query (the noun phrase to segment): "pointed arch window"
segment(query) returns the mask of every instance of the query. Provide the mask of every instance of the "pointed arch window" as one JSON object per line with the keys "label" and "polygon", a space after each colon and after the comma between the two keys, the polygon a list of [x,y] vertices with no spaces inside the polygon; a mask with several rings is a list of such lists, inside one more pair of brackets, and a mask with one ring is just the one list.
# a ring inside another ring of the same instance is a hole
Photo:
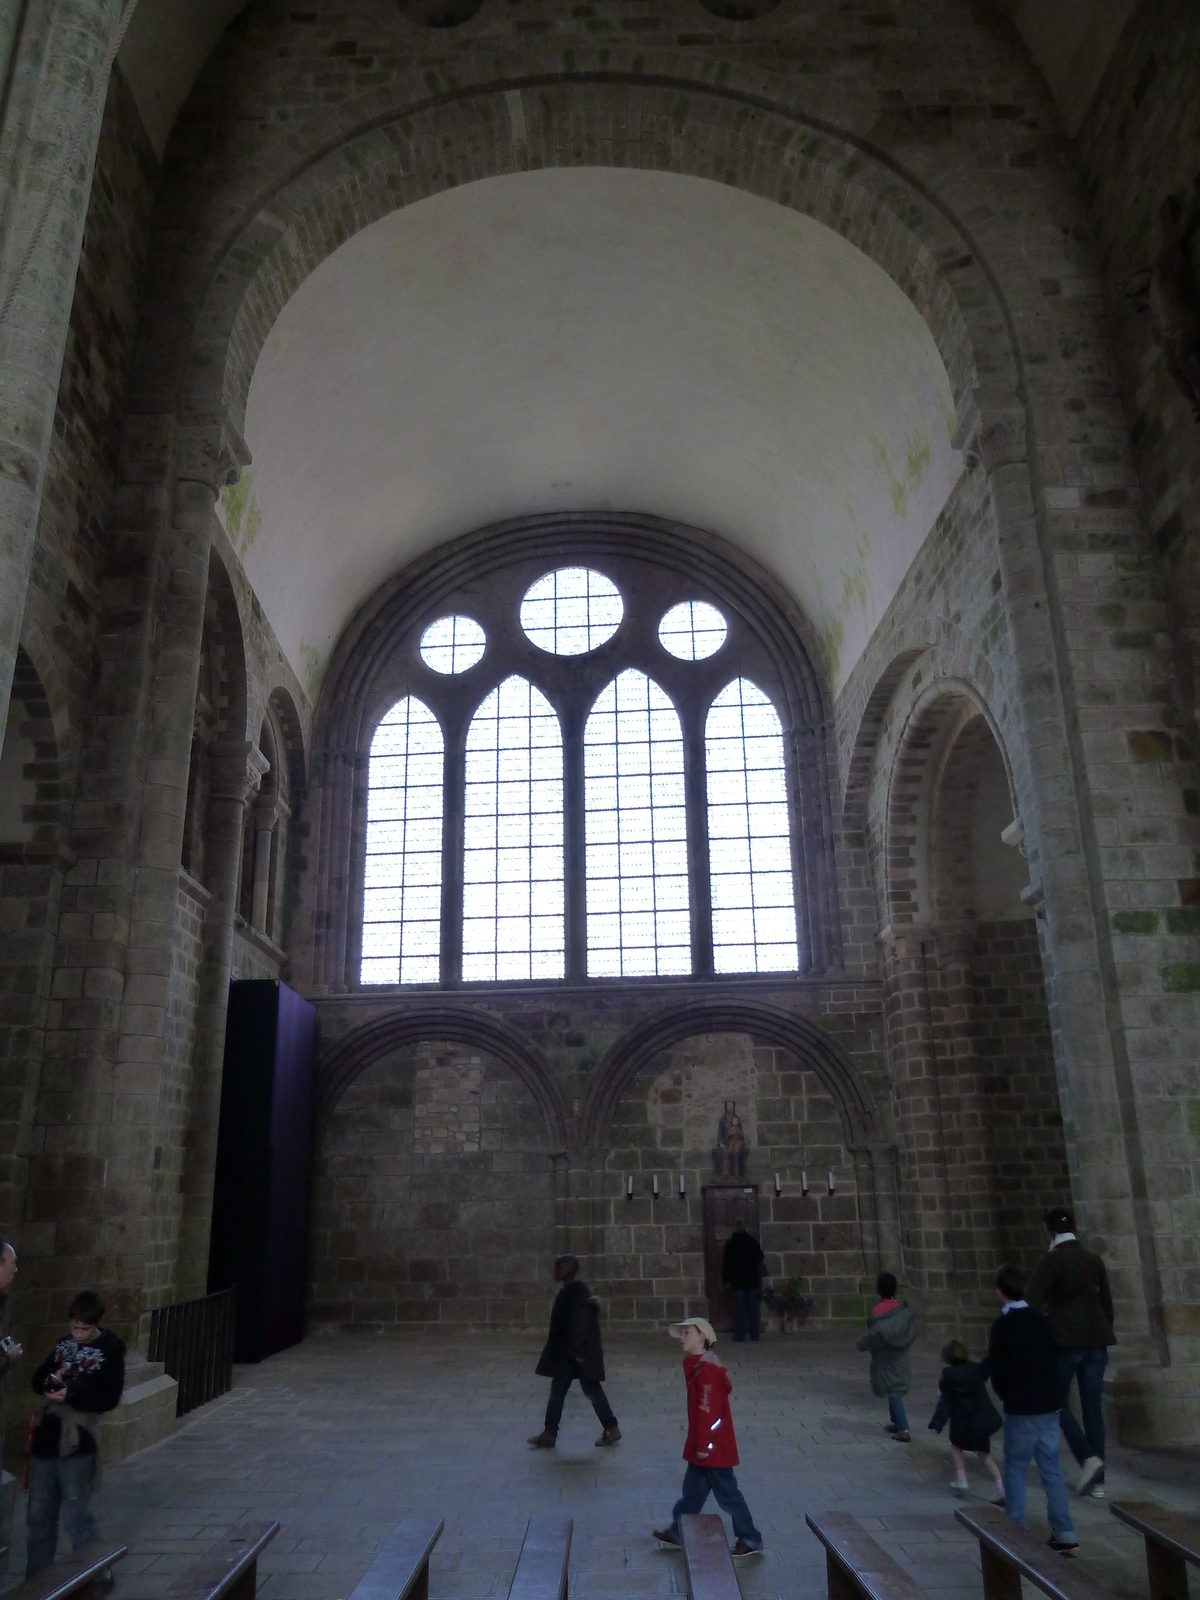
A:
{"label": "pointed arch window", "polygon": [[706,759],[714,960],[716,973],[797,970],[798,956],[782,727],[775,708],[764,692],[746,678],[732,681],[713,701],[706,721]]}
{"label": "pointed arch window", "polygon": [[398,701],[381,721],[372,740],[369,758],[361,980],[365,984],[436,982],[439,978],[442,862],[443,740],[440,724],[427,706],[413,696]]}
{"label": "pointed arch window", "polygon": [[692,971],[686,836],[683,747],[679,718],[667,694],[642,672],[631,668],[621,673],[601,692],[588,719],[584,739],[586,830],[587,964],[588,976],[684,975]]}
{"label": "pointed arch window", "polygon": [[463,980],[554,979],[565,974],[565,943],[562,738],[558,718],[546,697],[525,679],[515,675],[507,678],[481,702],[468,730],[465,754]]}

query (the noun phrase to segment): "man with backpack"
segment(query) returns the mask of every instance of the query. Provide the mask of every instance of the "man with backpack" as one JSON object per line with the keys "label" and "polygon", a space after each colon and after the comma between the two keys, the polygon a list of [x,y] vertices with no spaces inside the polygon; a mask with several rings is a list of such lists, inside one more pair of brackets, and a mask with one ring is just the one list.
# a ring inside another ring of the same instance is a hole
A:
{"label": "man with backpack", "polygon": [[[1108,1347],[1116,1343],[1113,1327],[1113,1304],[1105,1266],[1100,1256],[1084,1249],[1077,1239],[1073,1215],[1065,1206],[1057,1205],[1046,1208],[1042,1218],[1050,1240],[1050,1248],[1034,1268],[1026,1288],[1026,1301],[1048,1317],[1057,1349],[1061,1430],[1081,1470],[1076,1492],[1102,1499],[1105,1464],[1105,1438],[1102,1408],[1102,1390]],[[1077,1380],[1083,1427],[1069,1408],[1069,1396],[1072,1380]]]}

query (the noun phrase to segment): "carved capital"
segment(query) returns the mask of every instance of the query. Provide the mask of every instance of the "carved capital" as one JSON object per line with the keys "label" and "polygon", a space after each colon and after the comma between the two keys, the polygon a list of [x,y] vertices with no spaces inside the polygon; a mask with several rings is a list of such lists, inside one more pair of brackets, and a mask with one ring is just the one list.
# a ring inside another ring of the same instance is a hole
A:
{"label": "carved capital", "polygon": [[991,394],[978,390],[961,409],[952,440],[954,448],[961,450],[968,468],[982,467],[990,474],[1002,467],[1022,463],[1027,459],[1025,410],[1011,392]]}
{"label": "carved capital", "polygon": [[213,799],[225,801],[244,807],[257,793],[263,778],[270,769],[270,764],[254,744],[248,742],[214,744],[210,758],[210,792]]}
{"label": "carved capital", "polygon": [[251,454],[245,441],[226,415],[189,420],[177,428],[175,453],[176,477],[181,481],[203,483],[217,498],[222,488],[236,484],[242,471],[251,464]]}

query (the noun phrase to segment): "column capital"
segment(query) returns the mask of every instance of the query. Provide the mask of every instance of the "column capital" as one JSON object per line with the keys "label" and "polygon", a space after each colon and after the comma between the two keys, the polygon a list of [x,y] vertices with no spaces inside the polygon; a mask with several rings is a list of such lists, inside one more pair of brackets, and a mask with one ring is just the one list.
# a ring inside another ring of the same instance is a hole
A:
{"label": "column capital", "polygon": [[224,487],[236,484],[242,471],[251,464],[251,453],[243,437],[226,414],[191,419],[176,426],[175,467],[177,480],[206,484],[216,498]]}
{"label": "column capital", "polygon": [[219,743],[212,746],[210,756],[210,793],[214,799],[227,800],[243,806],[258,792],[263,778],[270,769],[270,764],[254,744],[248,741]]}

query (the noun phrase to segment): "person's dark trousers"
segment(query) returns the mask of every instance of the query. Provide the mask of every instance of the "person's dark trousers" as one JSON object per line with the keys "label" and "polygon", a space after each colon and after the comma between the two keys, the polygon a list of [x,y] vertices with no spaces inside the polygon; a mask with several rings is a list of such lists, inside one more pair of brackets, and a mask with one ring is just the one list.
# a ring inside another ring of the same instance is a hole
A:
{"label": "person's dark trousers", "polygon": [[[545,1428],[551,1432],[557,1432],[566,1395],[577,1374],[561,1369],[552,1378],[549,1398],[545,1416]],[[581,1388],[591,1403],[603,1428],[617,1427],[617,1419],[612,1411],[601,1384],[579,1377]]]}
{"label": "person's dark trousers", "polygon": [[751,1340],[757,1342],[760,1336],[760,1290],[755,1289],[734,1289],[735,1319],[734,1342],[744,1342],[748,1326]]}
{"label": "person's dark trousers", "polygon": [[[1105,1456],[1105,1434],[1102,1409],[1102,1390],[1107,1361],[1107,1348],[1101,1347],[1060,1347],[1057,1353],[1059,1390],[1061,1403],[1060,1420],[1061,1430],[1074,1457],[1081,1466],[1091,1455],[1103,1460]],[[1070,1409],[1068,1402],[1072,1379],[1077,1379],[1082,1417],[1082,1428]]]}
{"label": "person's dark trousers", "polygon": [[65,1458],[31,1458],[27,1512],[27,1554],[26,1579],[33,1577],[52,1564],[55,1554],[60,1508],[74,1550],[99,1538],[99,1531],[89,1503],[96,1459],[92,1452],[78,1452]]}
{"label": "person's dark trousers", "polygon": [[673,1509],[672,1520],[676,1534],[680,1535],[679,1516],[699,1514],[711,1492],[720,1508],[730,1514],[735,1537],[753,1549],[762,1549],[763,1536],[756,1527],[745,1499],[739,1488],[732,1468],[707,1468],[687,1464],[681,1494]]}

